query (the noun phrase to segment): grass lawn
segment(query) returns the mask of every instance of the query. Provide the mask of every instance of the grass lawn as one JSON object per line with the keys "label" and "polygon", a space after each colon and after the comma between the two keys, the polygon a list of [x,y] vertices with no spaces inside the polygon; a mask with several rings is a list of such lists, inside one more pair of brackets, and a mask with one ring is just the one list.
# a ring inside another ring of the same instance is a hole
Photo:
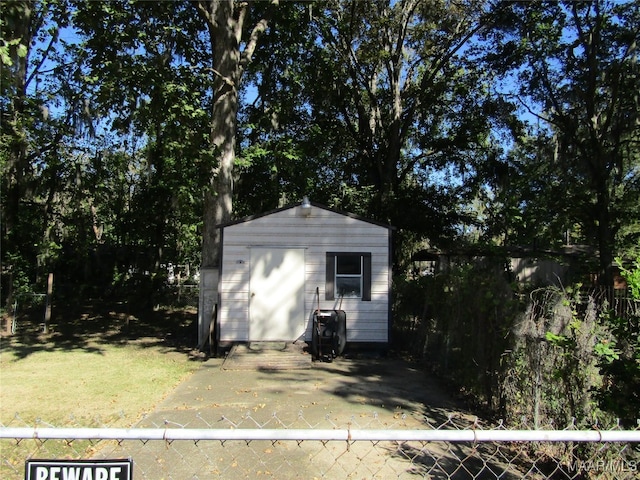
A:
{"label": "grass lawn", "polygon": [[0,424],[16,424],[15,415],[22,419],[16,423],[24,423],[32,425],[36,418],[56,426],[69,423],[69,418],[74,417],[76,423],[85,418],[91,423],[100,421],[111,426],[127,426],[136,420],[140,414],[150,409],[198,365],[193,362],[189,362],[184,354],[172,351],[157,345],[138,342],[112,345],[89,341],[80,349],[48,349],[46,343],[41,351],[36,351],[22,358],[4,344],[0,356]]}
{"label": "grass lawn", "polygon": [[[63,315],[58,312],[48,335],[38,333],[36,324],[31,324],[28,319],[21,319],[16,335],[3,337],[0,342],[0,424],[13,427],[35,426],[78,427],[129,427],[165,397],[179,383],[201,364],[191,356],[193,322],[196,314],[194,309],[148,311],[134,315],[118,309],[92,307]],[[3,440],[0,446],[0,478],[15,477],[6,470],[7,463],[24,463],[23,452]]]}

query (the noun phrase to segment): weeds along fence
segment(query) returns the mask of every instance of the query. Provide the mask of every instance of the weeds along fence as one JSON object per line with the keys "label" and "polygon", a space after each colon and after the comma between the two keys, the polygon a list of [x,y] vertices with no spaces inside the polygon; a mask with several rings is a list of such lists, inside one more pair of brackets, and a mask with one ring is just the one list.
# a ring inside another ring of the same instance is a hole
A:
{"label": "weeds along fence", "polygon": [[[503,263],[485,261],[473,263],[445,273],[395,281],[397,292],[394,307],[394,340],[398,348],[406,348],[413,356],[426,362],[430,369],[449,380],[484,407],[510,421],[525,415],[542,424],[551,420],[561,423],[570,418],[588,418],[599,413],[598,408],[606,393],[604,387],[613,383],[603,375],[602,366],[608,353],[612,359],[630,343],[620,338],[615,330],[620,324],[615,317],[631,325],[627,330],[637,329],[637,320],[640,314],[640,301],[632,296],[629,289],[586,287],[580,285],[535,287],[515,284],[506,277]],[[619,410],[632,408],[623,404],[614,415],[627,415]]]}
{"label": "weeds along fence", "polygon": [[[143,421],[135,428],[117,428],[102,426],[83,427],[76,424],[58,428],[41,422],[29,427],[18,417],[0,428],[1,455],[0,476],[4,479],[24,479],[25,461],[30,459],[63,460],[132,459],[134,479],[182,479],[215,478],[342,479],[346,478],[387,479],[515,479],[526,478],[585,479],[637,479],[640,466],[640,427],[624,430],[618,425],[579,430],[572,424],[563,429],[509,429],[503,424],[492,425],[450,417],[439,425],[425,418],[423,429],[408,428],[403,414],[384,418],[376,414],[353,416],[343,423],[326,417],[324,421],[310,423],[300,412],[294,419],[289,415],[274,414],[266,420],[249,413],[236,420],[224,417],[210,419],[199,413],[189,412],[179,423],[168,419]],[[68,463],[50,476],[45,472],[40,472],[39,480],[82,478],[78,467]]]}
{"label": "weeds along fence", "polygon": [[604,306],[614,315],[622,319],[627,319],[640,316],[640,300],[633,298],[630,288],[619,288],[599,286],[599,287],[582,288],[580,294],[580,302],[584,309],[592,301],[598,305]]}

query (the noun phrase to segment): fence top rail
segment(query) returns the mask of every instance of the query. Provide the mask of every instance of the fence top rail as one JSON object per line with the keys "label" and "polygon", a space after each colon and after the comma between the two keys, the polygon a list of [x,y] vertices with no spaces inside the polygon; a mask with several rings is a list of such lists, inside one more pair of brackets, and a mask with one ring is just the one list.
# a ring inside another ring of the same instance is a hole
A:
{"label": "fence top rail", "polygon": [[123,440],[163,440],[167,441],[184,440],[215,440],[219,441],[238,440],[248,441],[261,440],[282,441],[286,440],[297,441],[389,441],[464,442],[478,443],[483,442],[611,442],[640,443],[640,431],[630,430],[497,430],[398,430],[352,429],[233,429],[127,428],[68,428],[0,427],[0,439],[33,439],[46,440],[50,439]]}

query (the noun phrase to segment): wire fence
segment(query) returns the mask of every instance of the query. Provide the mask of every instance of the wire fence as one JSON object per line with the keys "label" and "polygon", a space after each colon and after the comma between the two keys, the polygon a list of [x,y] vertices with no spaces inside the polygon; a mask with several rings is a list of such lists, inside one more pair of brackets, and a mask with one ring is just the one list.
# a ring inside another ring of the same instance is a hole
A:
{"label": "wire fence", "polygon": [[45,330],[46,316],[46,301],[47,297],[46,293],[19,293],[13,297],[10,307],[10,314],[6,318],[5,333],[12,334],[17,334],[21,322],[33,324],[37,324],[40,331]]}
{"label": "wire fence", "polygon": [[[502,423],[487,425],[479,421],[451,416],[439,424],[425,416],[422,429],[406,428],[414,424],[401,413],[388,416],[361,414],[339,421],[328,415],[322,421],[310,423],[300,411],[297,415],[276,413],[264,418],[249,412],[235,420],[224,416],[211,418],[206,414],[189,412],[190,417],[181,416],[182,421],[144,419],[134,428],[122,428],[71,419],[62,426],[52,426],[40,420],[30,426],[18,416],[0,428],[1,465],[0,477],[4,479],[25,479],[25,461],[31,459],[93,459],[132,459],[134,479],[238,479],[242,478],[315,479],[518,479],[523,478],[586,479],[638,479],[640,466],[640,425],[633,429],[623,429],[620,425],[604,426],[596,424],[590,429],[577,429],[574,423],[563,429],[510,429]],[[77,478],[67,471],[55,475],[35,477],[44,480]]]}

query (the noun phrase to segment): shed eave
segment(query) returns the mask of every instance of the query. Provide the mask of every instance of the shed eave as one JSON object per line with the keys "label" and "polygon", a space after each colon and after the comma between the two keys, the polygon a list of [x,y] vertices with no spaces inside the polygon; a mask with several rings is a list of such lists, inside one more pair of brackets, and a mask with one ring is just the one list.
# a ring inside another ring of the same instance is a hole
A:
{"label": "shed eave", "polygon": [[[216,228],[224,229],[229,226],[245,223],[250,221],[284,211],[294,208],[299,207],[301,203],[296,203],[261,213],[244,217],[236,220],[217,225]],[[324,205],[314,202],[310,202],[312,207],[318,208],[337,214],[371,224],[392,230],[397,229],[393,226],[355,214],[330,208]]]}

